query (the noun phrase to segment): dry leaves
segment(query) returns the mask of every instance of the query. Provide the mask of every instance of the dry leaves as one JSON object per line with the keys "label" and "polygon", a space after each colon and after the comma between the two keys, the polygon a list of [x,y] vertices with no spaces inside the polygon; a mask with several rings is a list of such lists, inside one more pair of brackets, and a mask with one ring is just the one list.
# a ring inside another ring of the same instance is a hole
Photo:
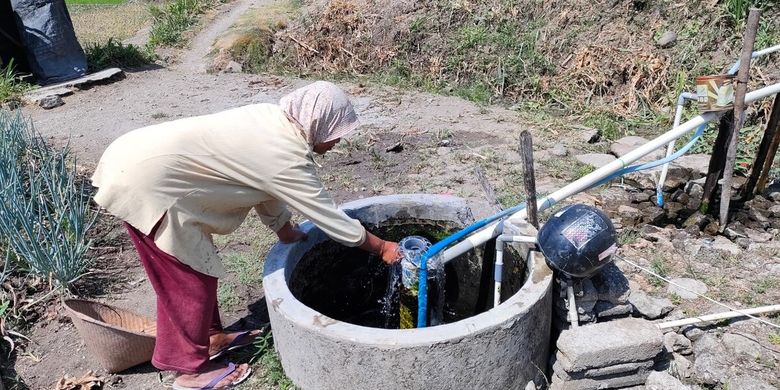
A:
{"label": "dry leaves", "polygon": [[103,388],[105,381],[104,377],[99,377],[91,370],[80,378],[72,378],[67,375],[58,381],[54,390],[98,390]]}

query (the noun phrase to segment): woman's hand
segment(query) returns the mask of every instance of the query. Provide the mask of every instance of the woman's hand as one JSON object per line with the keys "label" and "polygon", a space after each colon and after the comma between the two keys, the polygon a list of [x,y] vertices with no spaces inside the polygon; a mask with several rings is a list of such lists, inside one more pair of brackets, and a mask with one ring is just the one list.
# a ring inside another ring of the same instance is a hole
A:
{"label": "woman's hand", "polygon": [[383,241],[379,255],[382,259],[387,265],[391,265],[400,260],[401,255],[399,246],[397,243],[390,241]]}
{"label": "woman's hand", "polygon": [[288,222],[287,221],[276,233],[278,237],[281,242],[287,244],[305,240],[308,238],[307,234],[300,230],[297,224],[293,225]]}
{"label": "woman's hand", "polygon": [[366,238],[364,242],[360,247],[362,249],[380,256],[383,262],[389,265],[397,262],[400,258],[400,251],[397,243],[390,241],[385,241],[369,232],[366,232]]}

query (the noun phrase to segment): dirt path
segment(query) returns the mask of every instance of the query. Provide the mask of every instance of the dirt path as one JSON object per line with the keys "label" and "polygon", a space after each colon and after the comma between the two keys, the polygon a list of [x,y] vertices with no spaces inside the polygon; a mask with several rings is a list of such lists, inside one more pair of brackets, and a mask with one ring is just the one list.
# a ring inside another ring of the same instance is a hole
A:
{"label": "dirt path", "polygon": [[180,63],[175,66],[184,72],[203,73],[207,72],[207,65],[204,59],[209,53],[213,44],[218,37],[235,23],[241,15],[251,8],[255,8],[271,4],[271,0],[239,0],[226,4],[218,12],[219,14],[211,21],[207,27],[203,30],[194,38],[189,47],[182,57]]}

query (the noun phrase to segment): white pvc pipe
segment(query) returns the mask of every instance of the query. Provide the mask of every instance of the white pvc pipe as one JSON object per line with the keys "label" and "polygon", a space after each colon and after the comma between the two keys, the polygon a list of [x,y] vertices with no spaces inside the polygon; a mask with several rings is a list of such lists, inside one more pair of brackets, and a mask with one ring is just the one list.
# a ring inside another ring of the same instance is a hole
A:
{"label": "white pvc pipe", "polygon": [[[754,58],[780,50],[780,45],[776,45],[771,47],[756,51],[751,54],[751,58]],[[732,66],[727,73],[730,75],[736,74],[740,65],[740,60],[737,60]]]}
{"label": "white pvc pipe", "polygon": [[568,311],[569,319],[571,324],[573,328],[577,328],[579,326],[578,321],[578,315],[576,306],[574,290],[572,285],[570,281],[567,287],[568,306],[569,304]]}
{"label": "white pvc pipe", "polygon": [[503,253],[504,241],[499,239],[496,242],[496,255],[494,267],[494,308],[500,305],[501,301],[501,286],[502,282],[503,262]]}
{"label": "white pvc pipe", "polygon": [[[558,202],[572,195],[587,189],[612,174],[643,157],[653,151],[677,139],[704,124],[718,119],[722,113],[708,112],[695,117],[630,152],[621,158],[615,160],[537,201],[537,211],[543,211]],[[478,246],[497,236],[501,233],[501,220],[492,223],[470,235],[462,241],[442,252],[442,262],[445,263]],[[746,94],[745,103],[748,104],[760,99],[780,93],[780,82]],[[509,216],[509,218],[527,218],[525,209]]]}
{"label": "white pvc pipe", "polygon": [[[698,100],[698,95],[691,93],[684,92],[679,95],[673,124],[673,128],[677,128],[680,124],[686,100]],[[657,193],[662,193],[665,180],[668,172],[669,163],[663,164],[663,167],[657,185]],[[666,158],[673,154],[675,141],[671,141],[667,146]]]}
{"label": "white pvc pipe", "polygon": [[501,235],[496,238],[496,254],[494,268],[494,307],[500,306],[501,289],[503,269],[503,258],[504,246],[506,242],[515,242],[535,244],[538,242],[536,237],[530,236],[506,235]]}
{"label": "white pvc pipe", "polygon": [[780,311],[780,305],[772,305],[760,307],[737,311],[730,311],[708,315],[665,322],[656,324],[661,329],[665,329],[677,327],[694,324],[702,322],[714,321],[731,318],[746,316],[746,314],[752,315],[770,312]]}

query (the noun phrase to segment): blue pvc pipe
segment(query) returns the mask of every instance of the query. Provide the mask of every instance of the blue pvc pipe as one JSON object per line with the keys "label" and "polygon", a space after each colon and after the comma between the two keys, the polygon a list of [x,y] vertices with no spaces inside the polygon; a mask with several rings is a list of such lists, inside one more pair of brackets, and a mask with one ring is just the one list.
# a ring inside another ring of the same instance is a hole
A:
{"label": "blue pvc pipe", "polygon": [[504,210],[494,215],[478,221],[432,245],[421,257],[418,275],[418,309],[417,328],[427,327],[427,262],[451,244],[462,239],[471,233],[485,226],[494,221],[519,211],[525,208],[526,203],[524,202],[509,209]]}

